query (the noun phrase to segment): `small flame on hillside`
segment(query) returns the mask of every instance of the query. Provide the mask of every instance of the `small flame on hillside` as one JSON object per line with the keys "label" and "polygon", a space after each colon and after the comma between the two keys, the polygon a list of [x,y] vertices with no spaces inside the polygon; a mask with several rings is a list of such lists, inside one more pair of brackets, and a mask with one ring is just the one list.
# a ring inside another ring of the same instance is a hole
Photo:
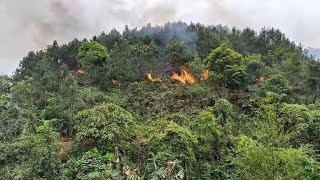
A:
{"label": "small flame on hillside", "polygon": [[151,73],[147,73],[145,74],[145,78],[147,81],[154,82],[162,82],[162,80],[158,78],[153,78],[152,74]]}
{"label": "small flame on hillside", "polygon": [[184,84],[193,84],[197,81],[196,80],[192,74],[190,74],[186,68],[182,68],[180,71],[180,75],[174,72],[172,76],[171,75],[171,79],[178,81]]}
{"label": "small flame on hillside", "polygon": [[147,73],[146,75],[146,79],[149,81],[154,82],[154,80],[151,73]]}
{"label": "small flame on hillside", "polygon": [[115,79],[111,79],[113,80],[111,81],[113,85],[118,86],[120,86],[121,85],[119,81]]}
{"label": "small flame on hillside", "polygon": [[76,72],[80,75],[83,75],[84,74],[84,70],[83,70],[79,68],[79,70],[78,68]]}
{"label": "small flame on hillside", "polygon": [[60,76],[65,77],[65,72],[62,70],[60,70]]}
{"label": "small flame on hillside", "polygon": [[262,83],[265,79],[265,77],[263,76],[259,76],[261,77],[256,78],[256,82],[258,83]]}
{"label": "small flame on hillside", "polygon": [[202,74],[201,75],[201,79],[200,80],[204,81],[208,80],[209,76],[209,70],[203,70]]}

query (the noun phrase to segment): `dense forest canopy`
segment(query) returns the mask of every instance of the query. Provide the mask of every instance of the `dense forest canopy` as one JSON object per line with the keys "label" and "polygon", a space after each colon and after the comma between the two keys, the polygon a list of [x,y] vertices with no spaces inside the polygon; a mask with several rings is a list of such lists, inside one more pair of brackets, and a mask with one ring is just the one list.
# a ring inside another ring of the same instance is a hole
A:
{"label": "dense forest canopy", "polygon": [[60,45],[55,41],[45,49],[37,52],[31,52],[23,58],[13,77],[0,76],[0,179],[177,179],[315,179],[320,179],[320,63],[308,56],[307,50],[291,41],[278,29],[262,29],[259,33],[249,28],[243,29],[178,22],[153,27],[149,24],[139,30],[126,27],[122,34],[116,30],[96,36],[89,40],[74,40],[69,43]]}

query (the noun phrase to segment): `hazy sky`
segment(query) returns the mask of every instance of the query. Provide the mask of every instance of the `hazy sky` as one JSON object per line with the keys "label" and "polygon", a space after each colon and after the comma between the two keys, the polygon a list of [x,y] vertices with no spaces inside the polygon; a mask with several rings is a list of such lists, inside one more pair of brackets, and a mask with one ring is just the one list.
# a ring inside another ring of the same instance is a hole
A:
{"label": "hazy sky", "polygon": [[316,0],[170,0],[61,0],[0,0],[0,73],[8,74],[14,71],[22,57],[26,55],[28,51],[44,48],[54,40],[58,40],[58,43],[64,43],[76,38],[80,39],[100,34],[103,31],[109,32],[113,27],[121,31],[127,23],[131,27],[140,27],[150,22],[155,25],[156,24],[160,25],[167,21],[174,21],[181,20],[187,22],[199,22],[205,24],[221,24],[231,26],[236,26],[241,28],[248,27],[259,30],[263,27],[272,27],[280,29],[291,39],[306,46],[320,47],[320,22],[319,24],[320,13],[319,9],[320,1]]}

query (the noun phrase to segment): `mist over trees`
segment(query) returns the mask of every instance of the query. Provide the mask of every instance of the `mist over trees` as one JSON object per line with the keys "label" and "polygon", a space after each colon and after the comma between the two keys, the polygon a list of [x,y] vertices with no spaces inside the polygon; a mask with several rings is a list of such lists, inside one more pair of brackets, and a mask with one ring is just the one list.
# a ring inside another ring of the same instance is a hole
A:
{"label": "mist over trees", "polygon": [[60,45],[56,40],[45,49],[37,52],[29,52],[21,61],[19,67],[12,77],[0,76],[0,179],[211,179],[320,179],[320,63],[308,55],[308,51],[290,40],[278,29],[262,29],[259,33],[249,28],[244,29],[230,28],[222,25],[208,26],[193,23],[189,24],[180,21],[154,27],[149,24],[140,29],[130,29],[127,25],[122,33],[114,30],[89,39],[79,40],[75,39],[69,43]]}

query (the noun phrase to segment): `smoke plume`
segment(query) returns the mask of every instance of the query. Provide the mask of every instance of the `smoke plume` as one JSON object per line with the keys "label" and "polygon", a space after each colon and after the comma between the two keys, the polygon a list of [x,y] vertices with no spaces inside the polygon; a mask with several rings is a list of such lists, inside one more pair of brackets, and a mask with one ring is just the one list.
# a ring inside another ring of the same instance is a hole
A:
{"label": "smoke plume", "polygon": [[135,27],[139,28],[148,23],[155,25],[162,25],[168,21],[174,21],[199,22],[205,24],[221,24],[231,26],[236,26],[241,28],[248,27],[258,30],[263,27],[273,27],[281,29],[284,32],[292,39],[312,47],[320,46],[320,36],[318,39],[318,33],[320,30],[320,25],[315,23],[320,15],[317,8],[320,2],[313,0],[308,1],[296,0],[285,0],[281,1],[275,0],[262,1],[258,0],[248,0],[244,1],[232,0],[158,0],[45,0],[0,0],[0,20],[1,24],[0,33],[0,72],[7,73],[12,72],[22,58],[28,51],[42,49],[56,40],[60,43],[65,43],[75,38],[89,38],[104,31],[109,32],[113,27],[121,31],[127,25],[132,28]]}

